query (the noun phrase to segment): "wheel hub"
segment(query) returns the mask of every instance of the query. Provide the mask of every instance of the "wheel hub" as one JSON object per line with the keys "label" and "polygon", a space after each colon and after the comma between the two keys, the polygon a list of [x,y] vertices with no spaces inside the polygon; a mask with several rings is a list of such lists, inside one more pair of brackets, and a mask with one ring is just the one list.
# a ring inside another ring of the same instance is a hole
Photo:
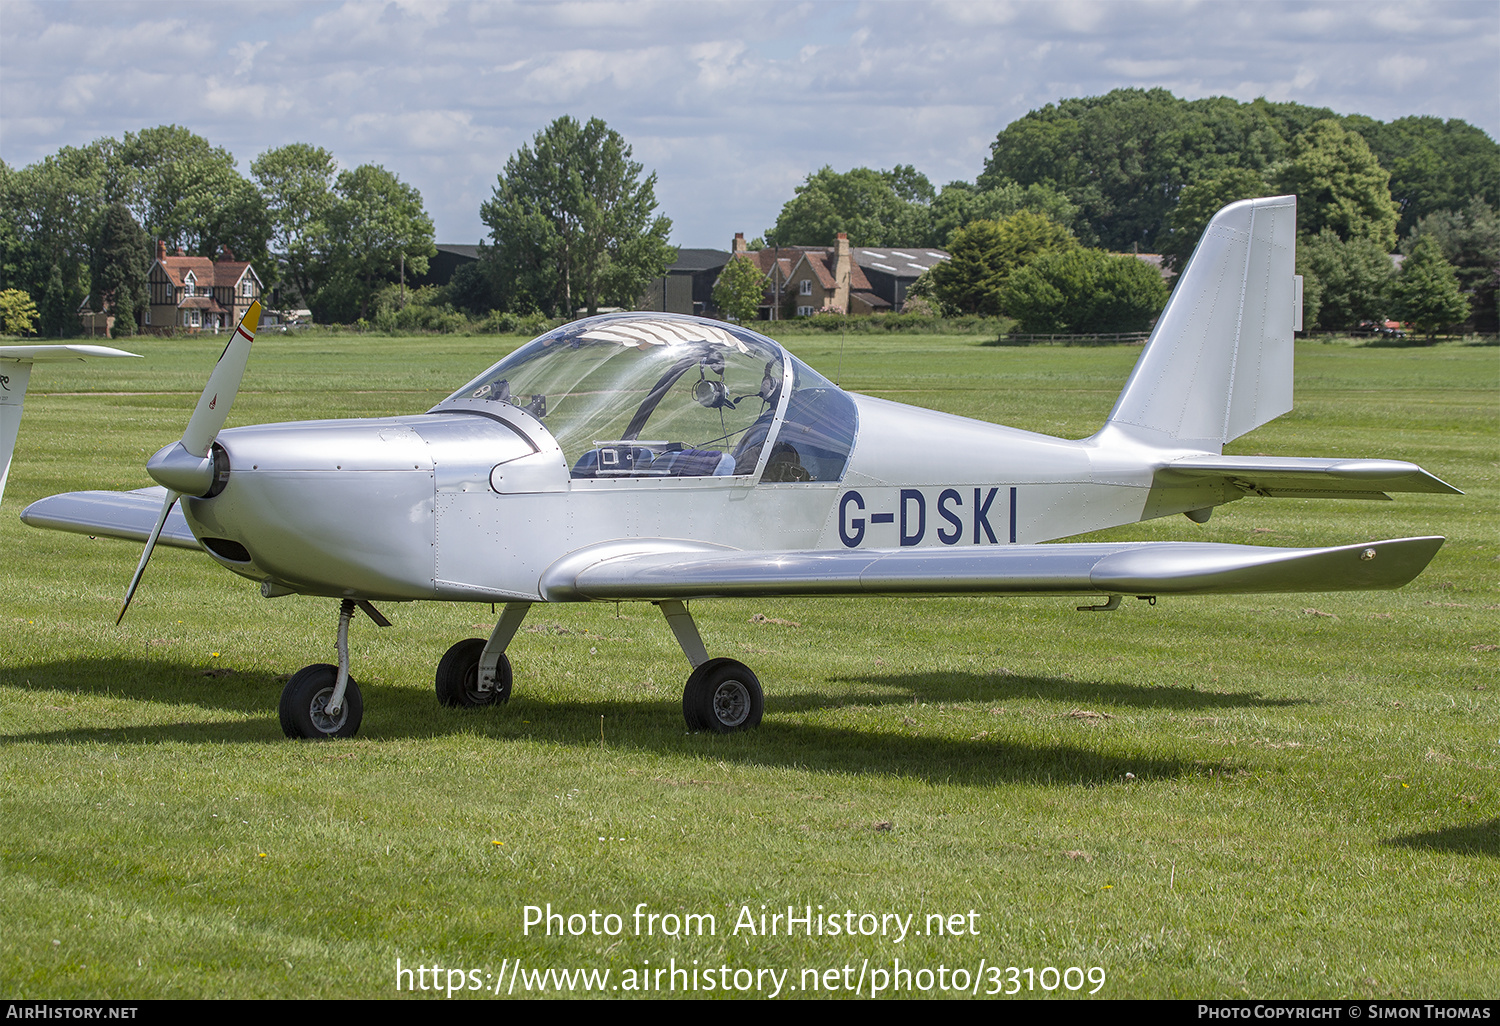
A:
{"label": "wheel hub", "polygon": [[340,709],[337,716],[329,715],[328,704],[333,694],[333,688],[329,687],[320,691],[314,696],[310,705],[310,718],[317,729],[326,734],[336,733],[347,722],[348,712],[347,705]]}
{"label": "wheel hub", "polygon": [[729,727],[739,726],[749,717],[751,702],[748,689],[741,682],[730,680],[722,683],[716,690],[713,697],[713,705],[716,717],[720,722]]}

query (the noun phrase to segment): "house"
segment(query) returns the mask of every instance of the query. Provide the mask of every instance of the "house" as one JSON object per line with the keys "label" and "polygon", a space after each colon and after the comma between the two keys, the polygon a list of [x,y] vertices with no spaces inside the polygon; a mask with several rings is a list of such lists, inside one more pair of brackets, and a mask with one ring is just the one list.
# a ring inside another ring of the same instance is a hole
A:
{"label": "house", "polygon": [[748,250],[743,233],[737,233],[733,242],[734,255],[753,260],[768,277],[767,299],[761,310],[770,319],[810,316],[823,310],[857,315],[901,310],[908,289],[920,274],[949,256],[946,252],[921,248],[888,249],[850,247],[845,233],[839,233],[833,247],[769,246],[757,251]]}
{"label": "house", "polygon": [[157,333],[230,330],[237,324],[250,305],[261,297],[263,285],[248,262],[235,260],[233,253],[225,246],[218,260],[185,255],[181,249],[169,256],[164,242],[159,241],[156,256],[148,277],[150,300],[144,320],[144,330]]}
{"label": "house", "polygon": [[111,338],[116,318],[107,298],[103,303],[102,311],[94,311],[92,307],[93,295],[84,297],[77,310],[83,332],[90,338],[100,337]]}
{"label": "house", "polygon": [[754,260],[768,276],[767,300],[762,308],[769,319],[811,316],[820,312],[867,314],[891,309],[891,304],[875,293],[863,270],[853,261],[846,233],[839,233],[834,247],[767,247],[757,251],[748,251],[742,232],[734,237],[734,255]]}

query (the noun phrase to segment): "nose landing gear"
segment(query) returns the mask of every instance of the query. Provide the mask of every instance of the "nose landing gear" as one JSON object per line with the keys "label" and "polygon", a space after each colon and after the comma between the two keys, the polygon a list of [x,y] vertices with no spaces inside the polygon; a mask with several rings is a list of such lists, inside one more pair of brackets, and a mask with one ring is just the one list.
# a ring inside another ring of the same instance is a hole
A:
{"label": "nose landing gear", "polygon": [[348,630],[355,607],[361,608],[380,627],[390,627],[390,622],[366,600],[343,599],[340,609],[338,631],[338,665],[316,664],[305,667],[292,676],[284,688],[279,702],[279,719],[287,737],[314,740],[354,737],[362,721],[363,705],[359,686],[349,675]]}

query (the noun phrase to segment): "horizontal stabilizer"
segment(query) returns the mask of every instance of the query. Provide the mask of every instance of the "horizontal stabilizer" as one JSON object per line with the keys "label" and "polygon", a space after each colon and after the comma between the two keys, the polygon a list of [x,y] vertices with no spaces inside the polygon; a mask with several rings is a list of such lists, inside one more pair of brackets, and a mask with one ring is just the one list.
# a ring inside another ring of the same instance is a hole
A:
{"label": "horizontal stabilizer", "polygon": [[586,551],[570,555],[542,577],[542,592],[548,601],[880,594],[1225,594],[1271,592],[1319,592],[1399,588],[1414,578],[1432,559],[1445,539],[1425,537],[1325,548],[1282,548],[1189,542],[1044,544],[983,547],[778,552],[641,552],[619,556],[616,543],[601,548],[598,561],[590,563]]}
{"label": "horizontal stabilizer", "polygon": [[[163,487],[150,487],[126,492],[86,491],[55,495],[34,502],[21,512],[21,520],[29,526],[141,542],[148,538],[158,517],[167,492]],[[190,530],[180,510],[175,508],[167,518],[158,543],[173,547],[198,550],[202,548]]]}
{"label": "horizontal stabilizer", "polygon": [[1156,471],[1154,485],[1165,487],[1203,483],[1228,483],[1248,494],[1276,497],[1388,498],[1384,492],[1419,492],[1445,494],[1464,494],[1413,463],[1380,459],[1327,459],[1250,456],[1219,456],[1203,455],[1175,461]]}

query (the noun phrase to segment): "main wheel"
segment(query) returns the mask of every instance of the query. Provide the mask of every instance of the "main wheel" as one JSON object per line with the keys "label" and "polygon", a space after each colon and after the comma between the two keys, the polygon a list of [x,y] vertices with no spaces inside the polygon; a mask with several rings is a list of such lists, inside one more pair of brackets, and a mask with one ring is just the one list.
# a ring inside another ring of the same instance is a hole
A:
{"label": "main wheel", "polygon": [[314,664],[304,668],[292,676],[283,689],[279,706],[280,723],[287,737],[306,739],[324,739],[356,736],[361,723],[363,710],[362,697],[358,685],[351,677],[347,682],[341,710],[337,716],[329,716],[327,708],[337,681],[338,667],[327,664]]}
{"label": "main wheel", "polygon": [[744,664],[728,658],[718,658],[707,661],[695,669],[686,682],[683,699],[684,717],[690,729],[725,733],[754,728],[760,724],[764,709],[763,691],[754,673]]}
{"label": "main wheel", "polygon": [[497,677],[491,690],[481,690],[478,685],[478,672],[479,662],[486,642],[481,639],[467,639],[454,643],[441,659],[436,670],[435,683],[438,699],[442,704],[452,707],[479,707],[506,702],[510,696],[512,684],[512,670],[508,659],[502,652],[497,670]]}

